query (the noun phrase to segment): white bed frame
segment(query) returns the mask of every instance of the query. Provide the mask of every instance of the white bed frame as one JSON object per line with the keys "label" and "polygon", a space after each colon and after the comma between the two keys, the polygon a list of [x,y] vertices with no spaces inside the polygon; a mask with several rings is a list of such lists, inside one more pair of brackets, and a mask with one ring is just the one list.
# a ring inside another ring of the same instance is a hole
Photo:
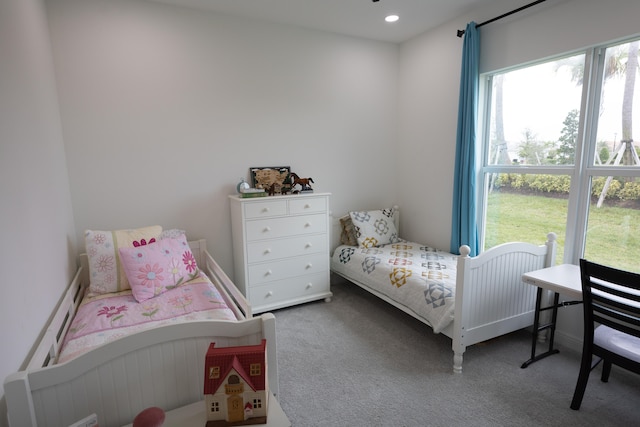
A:
{"label": "white bed frame", "polygon": [[[538,246],[529,243],[517,242],[506,243],[490,249],[475,257],[469,257],[470,249],[467,245],[461,247],[457,265],[454,320],[441,332],[452,339],[453,361],[453,372],[462,373],[463,355],[467,347],[532,325],[534,321],[536,294],[536,288],[523,282],[521,277],[523,273],[553,265],[556,255],[556,233],[548,233],[546,244]],[[372,288],[366,283],[332,270],[336,274],[359,286],[431,327],[429,323],[404,306]],[[339,218],[334,216],[332,237],[332,253],[340,243],[341,228]],[[399,210],[396,205],[395,226],[399,230]]]}
{"label": "white bed frame", "polygon": [[95,413],[101,427],[120,426],[131,422],[140,411],[151,406],[158,406],[168,411],[203,399],[204,359],[210,343],[215,342],[219,347],[259,344],[263,338],[267,340],[267,372],[269,388],[275,396],[279,395],[275,317],[269,313],[253,318],[249,303],[207,251],[205,240],[188,242],[198,264],[209,276],[235,313],[239,321],[206,320],[174,324],[140,332],[114,341],[61,364],[55,364],[61,343],[88,285],[87,255],[80,255],[80,266],[25,370],[12,374],[5,380],[4,387],[10,425],[15,427],[32,426],[66,426]]}

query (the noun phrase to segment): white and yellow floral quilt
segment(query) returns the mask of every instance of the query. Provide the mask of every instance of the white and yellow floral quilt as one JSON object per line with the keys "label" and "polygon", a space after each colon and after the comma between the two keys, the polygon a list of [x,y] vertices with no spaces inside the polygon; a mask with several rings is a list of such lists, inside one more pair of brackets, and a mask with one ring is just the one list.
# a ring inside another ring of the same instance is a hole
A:
{"label": "white and yellow floral quilt", "polygon": [[331,268],[348,278],[365,285],[387,296],[430,324],[436,334],[440,332],[454,319],[456,272],[457,256],[413,242],[399,242],[371,248],[341,245],[335,250],[331,262]]}

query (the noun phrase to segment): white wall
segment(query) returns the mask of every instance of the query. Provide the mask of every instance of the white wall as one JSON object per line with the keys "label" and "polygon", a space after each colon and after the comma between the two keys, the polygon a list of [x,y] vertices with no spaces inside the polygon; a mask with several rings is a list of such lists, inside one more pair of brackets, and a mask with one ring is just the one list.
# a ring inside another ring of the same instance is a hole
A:
{"label": "white wall", "polygon": [[350,209],[389,206],[395,202],[394,147],[396,133],[398,45],[243,20],[186,8],[141,1],[95,0],[52,0],[47,2],[52,36],[78,242],[82,247],[84,229],[115,229],[155,224],[186,229],[189,237],[203,237],[225,271],[232,275],[231,239],[228,194],[234,193],[239,177],[248,177],[249,166],[289,166],[301,176],[313,177],[316,191],[332,192],[331,209],[340,214]]}
{"label": "white wall", "polygon": [[[0,111],[0,233],[0,268],[2,275],[0,306],[0,340],[3,344],[0,353],[0,377],[3,381],[7,375],[20,369],[75,270],[76,239],[72,213],[68,179],[54,77],[50,42],[44,4],[39,0],[3,0],[0,4]],[[4,400],[4,389],[0,385],[0,426],[6,425],[6,406]]]}
{"label": "white wall", "polygon": [[[469,21],[482,22],[530,2],[503,1],[469,13],[403,44],[401,48],[400,63],[399,115],[400,119],[399,146],[413,155],[398,158],[397,174],[400,184],[397,199],[403,209],[402,226],[406,237],[448,250],[450,241],[452,191],[462,40],[456,37],[456,30],[465,28]],[[481,72],[488,72],[533,61],[638,33],[637,18],[640,14],[640,3],[636,0],[549,0],[544,3],[481,28]],[[578,349],[582,334],[582,313],[579,305],[559,311],[558,341]]]}

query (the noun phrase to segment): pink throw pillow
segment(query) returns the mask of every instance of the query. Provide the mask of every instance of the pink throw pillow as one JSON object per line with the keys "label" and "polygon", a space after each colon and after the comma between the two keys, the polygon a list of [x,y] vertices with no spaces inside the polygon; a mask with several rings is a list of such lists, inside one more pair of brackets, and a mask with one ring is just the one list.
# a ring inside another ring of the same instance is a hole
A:
{"label": "pink throw pillow", "polygon": [[185,282],[193,279],[200,274],[193,254],[184,235],[177,238],[162,239],[157,242],[133,248],[120,248],[119,252],[123,268],[131,287],[134,298],[139,302],[144,301],[176,287]]}

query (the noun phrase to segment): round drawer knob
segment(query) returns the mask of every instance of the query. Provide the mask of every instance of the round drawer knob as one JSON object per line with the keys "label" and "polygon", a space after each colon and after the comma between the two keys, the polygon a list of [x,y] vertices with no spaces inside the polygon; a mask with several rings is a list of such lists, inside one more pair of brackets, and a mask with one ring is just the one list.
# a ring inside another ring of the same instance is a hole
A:
{"label": "round drawer knob", "polygon": [[307,228],[311,226],[311,224],[312,223],[308,222],[305,224],[305,228],[306,226]]}
{"label": "round drawer knob", "polygon": [[306,269],[308,269],[312,268],[312,264],[310,263],[309,262],[306,266]]}
{"label": "round drawer knob", "polygon": [[272,271],[271,270],[267,270],[265,274],[265,276],[268,276],[272,274]]}
{"label": "round drawer knob", "polygon": [[312,246],[312,245],[309,241],[305,246],[307,248],[313,247]]}
{"label": "round drawer knob", "polygon": [[305,204],[304,208],[307,209],[311,207],[309,204]]}
{"label": "round drawer knob", "polygon": [[272,252],[270,248],[266,248],[268,249],[265,249],[264,254],[267,255],[265,254],[270,254]]}
{"label": "round drawer knob", "polygon": [[264,232],[268,232],[271,231],[271,227],[268,226],[264,228]]}
{"label": "round drawer knob", "polygon": [[273,292],[272,291],[268,291],[266,295],[268,297],[269,297],[273,296]]}
{"label": "round drawer knob", "polygon": [[313,287],[313,284],[312,283],[308,283],[306,287],[306,289],[309,289]]}
{"label": "round drawer knob", "polygon": [[269,212],[269,208],[268,207],[264,207],[262,211],[263,212]]}

